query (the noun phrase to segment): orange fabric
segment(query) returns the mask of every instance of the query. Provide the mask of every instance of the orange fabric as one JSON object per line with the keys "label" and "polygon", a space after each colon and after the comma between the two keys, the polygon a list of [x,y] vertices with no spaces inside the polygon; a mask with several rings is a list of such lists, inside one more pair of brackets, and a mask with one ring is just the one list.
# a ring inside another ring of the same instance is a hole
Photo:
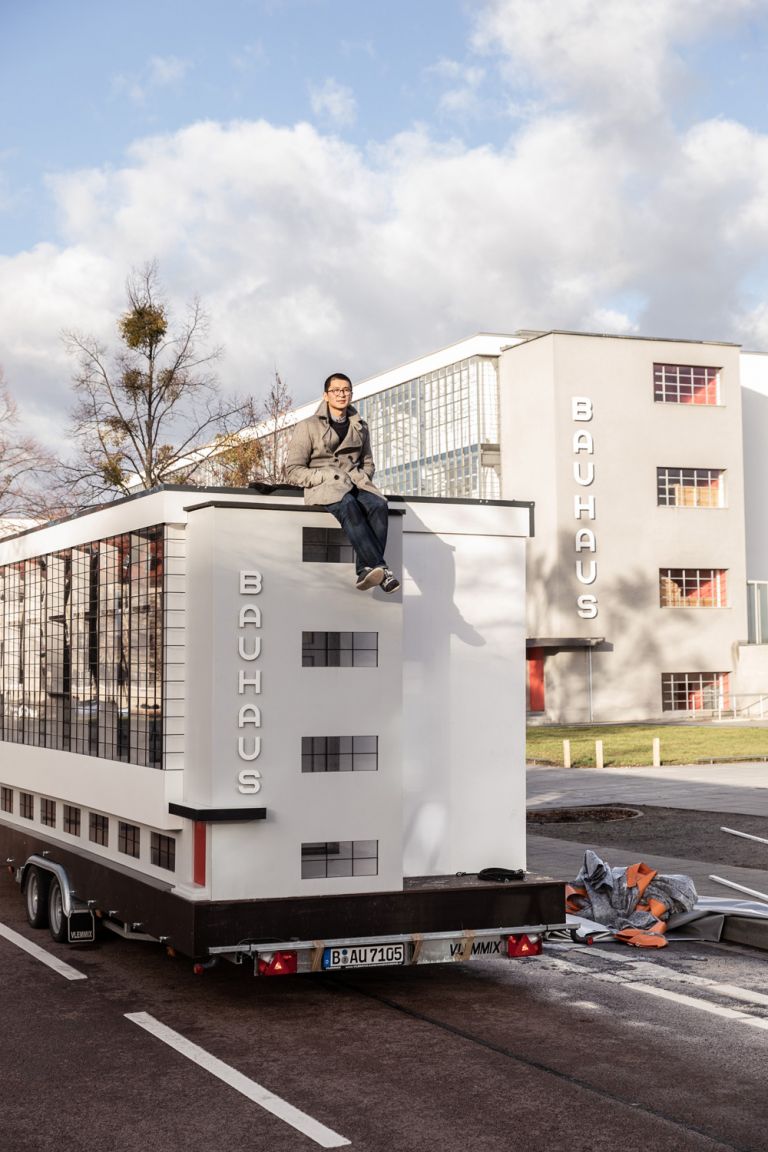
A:
{"label": "orange fabric", "polygon": [[630,887],[638,887],[640,897],[657,874],[657,871],[652,869],[643,862],[638,863],[628,866],[626,870],[627,885]]}
{"label": "orange fabric", "polygon": [[642,947],[652,947],[659,948],[666,947],[668,942],[662,935],[656,934],[658,930],[654,925],[654,929],[646,930],[629,928],[623,929],[615,934],[616,939],[631,946]]}

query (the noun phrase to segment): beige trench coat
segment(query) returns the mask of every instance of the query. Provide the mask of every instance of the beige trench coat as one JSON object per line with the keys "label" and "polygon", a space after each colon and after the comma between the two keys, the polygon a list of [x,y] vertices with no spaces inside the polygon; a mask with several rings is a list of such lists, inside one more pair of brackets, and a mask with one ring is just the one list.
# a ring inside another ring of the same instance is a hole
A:
{"label": "beige trench coat", "polygon": [[372,481],[375,468],[370,445],[368,426],[351,404],[348,408],[349,426],[346,437],[335,447],[337,436],[332,429],[326,401],[322,401],[314,415],[302,421],[296,427],[286,455],[286,478],[289,484],[304,488],[305,503],[309,505],[327,505],[341,500],[346,493],[356,487],[384,496]]}

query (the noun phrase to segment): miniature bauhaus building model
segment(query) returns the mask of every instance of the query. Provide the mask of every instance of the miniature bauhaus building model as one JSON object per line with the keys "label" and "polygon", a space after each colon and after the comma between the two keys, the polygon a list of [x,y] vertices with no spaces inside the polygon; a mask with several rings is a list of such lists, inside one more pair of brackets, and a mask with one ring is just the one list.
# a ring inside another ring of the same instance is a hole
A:
{"label": "miniature bauhaus building model", "polygon": [[2,727],[0,746],[0,823],[18,858],[44,847],[86,871],[94,861],[191,901],[222,902],[399,890],[406,877],[477,871],[489,865],[524,868],[524,554],[533,521],[530,504],[391,500],[389,558],[403,576],[402,595],[356,591],[350,545],[328,513],[305,507],[299,491],[264,496],[243,490],[172,488],[158,490],[1,541]]}

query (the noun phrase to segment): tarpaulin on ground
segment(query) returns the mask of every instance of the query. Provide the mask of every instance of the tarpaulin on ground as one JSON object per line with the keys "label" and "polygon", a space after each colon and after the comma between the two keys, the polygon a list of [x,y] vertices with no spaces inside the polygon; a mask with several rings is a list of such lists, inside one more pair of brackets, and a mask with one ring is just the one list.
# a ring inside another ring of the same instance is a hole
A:
{"label": "tarpaulin on ground", "polygon": [[642,862],[619,868],[612,868],[593,851],[587,849],[579,875],[566,889],[566,906],[568,912],[584,917],[612,929],[616,939],[639,947],[662,947],[666,945],[664,936],[670,916],[677,913],[690,912],[696,904],[697,894],[691,877],[679,874],[660,874]]}

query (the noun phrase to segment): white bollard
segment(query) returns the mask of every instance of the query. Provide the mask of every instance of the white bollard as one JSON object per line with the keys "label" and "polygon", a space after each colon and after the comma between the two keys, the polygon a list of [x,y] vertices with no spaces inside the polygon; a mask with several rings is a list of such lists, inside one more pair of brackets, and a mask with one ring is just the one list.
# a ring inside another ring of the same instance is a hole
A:
{"label": "white bollard", "polygon": [[595,759],[597,768],[604,768],[603,745],[603,741],[598,739],[595,743]]}
{"label": "white bollard", "polygon": [[571,753],[570,740],[564,738],[563,743],[563,764],[565,768],[571,768]]}
{"label": "white bollard", "polygon": [[657,737],[653,739],[653,767],[660,767],[661,762],[660,755],[660,739]]}

